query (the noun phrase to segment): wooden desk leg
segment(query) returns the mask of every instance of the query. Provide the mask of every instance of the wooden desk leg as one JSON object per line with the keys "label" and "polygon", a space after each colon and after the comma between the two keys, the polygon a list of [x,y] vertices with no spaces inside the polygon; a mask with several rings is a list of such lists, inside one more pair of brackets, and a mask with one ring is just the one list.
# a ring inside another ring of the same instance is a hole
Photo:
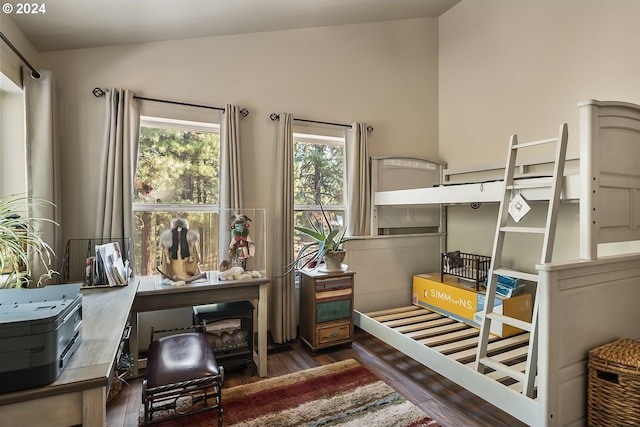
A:
{"label": "wooden desk leg", "polygon": [[107,425],[106,418],[106,387],[99,387],[82,391],[82,425],[85,427],[104,427]]}
{"label": "wooden desk leg", "polygon": [[133,311],[132,310],[130,318],[131,329],[129,343],[129,349],[133,356],[133,364],[131,368],[131,377],[135,378],[139,378],[139,354],[138,331],[138,313]]}
{"label": "wooden desk leg", "polygon": [[267,314],[268,300],[268,284],[267,283],[260,285],[259,293],[258,310],[258,377],[267,377],[267,338],[268,318]]}

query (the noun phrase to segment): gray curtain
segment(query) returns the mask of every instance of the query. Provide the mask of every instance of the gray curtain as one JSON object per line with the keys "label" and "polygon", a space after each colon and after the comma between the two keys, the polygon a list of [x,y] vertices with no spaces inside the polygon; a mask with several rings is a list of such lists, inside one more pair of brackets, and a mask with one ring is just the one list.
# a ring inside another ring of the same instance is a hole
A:
{"label": "gray curtain", "polygon": [[[137,163],[139,136],[139,107],[132,92],[128,90],[112,88],[106,93],[105,132],[102,149],[100,177],[96,190],[98,194],[95,238],[133,238],[133,213],[132,208],[134,189],[134,180]],[[130,254],[130,265],[135,265],[133,257],[133,250]]]}
{"label": "gray curtain", "polygon": [[353,123],[351,129],[347,130],[346,141],[346,165],[347,187],[347,200],[346,215],[348,223],[347,226],[347,234],[351,236],[361,236],[371,234],[370,225],[371,201],[371,187],[369,167],[369,159],[367,139],[367,125],[364,123]]}
{"label": "gray curtain", "polygon": [[240,116],[239,107],[227,104],[224,111],[221,115],[220,152],[220,185],[219,204],[220,208],[218,246],[218,260],[221,261],[227,257],[231,235],[229,226],[230,222],[230,213],[243,209],[243,203],[241,175],[240,146],[240,135],[239,124]]}
{"label": "gray curtain", "polygon": [[293,116],[289,113],[280,113],[277,127],[276,148],[277,154],[276,169],[275,225],[273,237],[274,263],[274,277],[271,283],[269,300],[270,304],[269,315],[269,324],[272,337],[275,343],[283,343],[295,339],[297,330],[296,319],[295,282],[294,272],[282,276],[286,268],[293,260],[293,214],[294,210],[293,191]]}
{"label": "gray curtain", "polygon": [[55,256],[50,266],[43,265],[36,259],[32,259],[32,277],[37,280],[50,269],[57,269],[62,258],[62,246],[60,228],[60,207],[59,164],[57,134],[57,121],[55,113],[56,97],[55,81],[50,71],[40,70],[41,78],[37,79],[32,78],[29,70],[24,69],[23,74],[26,114],[26,156],[27,192],[29,196],[45,200],[53,204],[37,203],[29,207],[31,217],[47,218],[56,222],[40,222],[34,225],[48,245],[53,249]]}

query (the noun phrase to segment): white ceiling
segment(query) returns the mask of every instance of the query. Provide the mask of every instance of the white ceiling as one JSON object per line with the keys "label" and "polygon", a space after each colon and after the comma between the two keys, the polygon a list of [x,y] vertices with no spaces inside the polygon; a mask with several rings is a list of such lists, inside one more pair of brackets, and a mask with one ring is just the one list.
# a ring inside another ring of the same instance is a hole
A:
{"label": "white ceiling", "polygon": [[38,14],[15,14],[16,0],[5,0],[4,5],[11,3],[15,10],[8,15],[32,43],[37,50],[41,52],[132,43],[269,31],[427,17],[438,17],[462,0],[53,0],[36,3],[45,5],[47,12]]}

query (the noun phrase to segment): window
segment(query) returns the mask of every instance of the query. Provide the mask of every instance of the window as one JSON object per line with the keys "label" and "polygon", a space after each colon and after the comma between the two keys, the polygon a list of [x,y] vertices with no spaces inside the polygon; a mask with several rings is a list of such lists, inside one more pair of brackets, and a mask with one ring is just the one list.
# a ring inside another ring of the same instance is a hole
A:
{"label": "window", "polygon": [[[337,137],[294,133],[294,226],[310,227],[310,222],[317,223],[323,221],[321,205],[332,225],[341,227],[345,225],[344,219],[345,205],[345,137]],[[294,237],[294,258],[304,241],[304,237],[296,233]]]}
{"label": "window", "polygon": [[25,127],[25,102],[23,90],[0,71],[0,195],[7,195],[17,193],[23,193],[27,190],[26,175]]}
{"label": "window", "polygon": [[159,239],[161,232],[170,228],[171,219],[178,217],[188,219],[190,228],[200,232],[200,252],[204,270],[215,270],[217,265],[219,202],[220,140],[219,125],[207,123],[181,121],[148,117],[141,117],[138,162],[134,186],[134,247],[137,273],[143,275],[155,274],[155,268],[161,266]]}

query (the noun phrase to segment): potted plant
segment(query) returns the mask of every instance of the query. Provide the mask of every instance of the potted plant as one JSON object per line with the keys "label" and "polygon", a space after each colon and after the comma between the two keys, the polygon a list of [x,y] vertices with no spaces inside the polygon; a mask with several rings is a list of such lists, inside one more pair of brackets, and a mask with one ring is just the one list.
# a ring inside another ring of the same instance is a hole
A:
{"label": "potted plant", "polygon": [[289,267],[288,272],[294,269],[299,269],[309,266],[319,266],[323,260],[327,271],[341,271],[344,258],[346,254],[342,244],[352,238],[345,237],[346,229],[332,226],[321,204],[320,206],[322,216],[320,220],[310,218],[310,222],[311,228],[295,226],[294,229],[306,236],[310,237],[312,241],[305,243],[298,252],[294,260]]}
{"label": "potted plant", "polygon": [[36,226],[37,222],[50,222],[58,225],[50,219],[44,218],[30,218],[27,210],[27,206],[42,203],[50,203],[38,198],[21,195],[12,195],[0,198],[0,271],[2,275],[0,282],[0,288],[19,287],[27,287],[33,272],[32,263],[37,262],[42,264],[46,269],[46,273],[38,278],[36,283],[39,287],[45,279],[51,278],[55,272],[49,268],[55,252],[42,238]]}

